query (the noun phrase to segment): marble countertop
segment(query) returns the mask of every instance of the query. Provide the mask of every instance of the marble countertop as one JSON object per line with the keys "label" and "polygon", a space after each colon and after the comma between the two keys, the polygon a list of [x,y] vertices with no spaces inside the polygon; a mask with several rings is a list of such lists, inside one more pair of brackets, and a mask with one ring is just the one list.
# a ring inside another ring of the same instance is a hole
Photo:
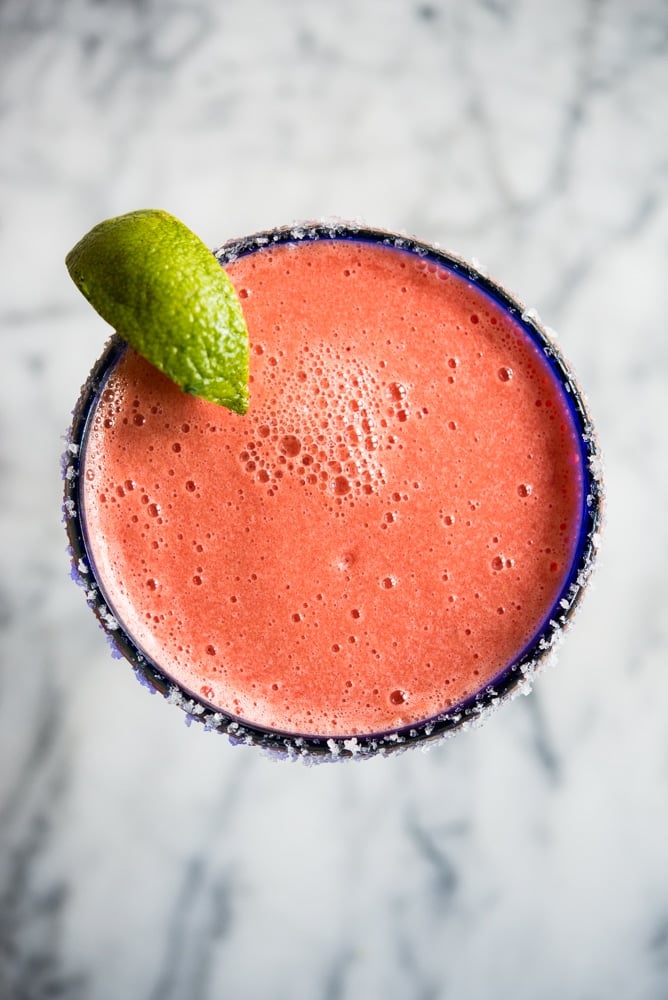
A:
{"label": "marble countertop", "polygon": [[[668,8],[658,0],[407,2],[400,0],[193,1],[7,0],[0,7],[0,338],[0,552],[0,1000],[170,1000],[233,997],[305,1000],[497,998],[521,1000],[657,1000],[668,996],[668,442],[664,415],[668,389],[665,286],[668,263]],[[407,231],[479,260],[560,332],[560,344],[585,386],[600,435],[607,472],[607,524],[599,570],[556,666],[478,731],[462,734],[431,752],[325,767],[280,763],[184,723],[183,714],[140,688],[123,662],[115,661],[70,576],[60,512],[60,452],[72,405],[107,332],[66,277],[63,255],[97,220],[145,205],[165,206],[210,243],[293,220],[334,215]]]}

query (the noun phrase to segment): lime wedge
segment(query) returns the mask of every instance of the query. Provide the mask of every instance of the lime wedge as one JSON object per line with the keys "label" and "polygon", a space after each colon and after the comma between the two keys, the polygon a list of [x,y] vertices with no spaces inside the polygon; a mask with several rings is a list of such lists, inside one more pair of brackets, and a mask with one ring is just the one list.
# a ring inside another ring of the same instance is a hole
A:
{"label": "lime wedge", "polygon": [[73,281],[99,314],[114,327],[118,334],[186,392],[223,405],[242,415],[248,409],[249,348],[247,326],[232,282],[207,246],[179,220],[162,210],[139,210],[101,222],[83,237],[67,255],[66,264]]}

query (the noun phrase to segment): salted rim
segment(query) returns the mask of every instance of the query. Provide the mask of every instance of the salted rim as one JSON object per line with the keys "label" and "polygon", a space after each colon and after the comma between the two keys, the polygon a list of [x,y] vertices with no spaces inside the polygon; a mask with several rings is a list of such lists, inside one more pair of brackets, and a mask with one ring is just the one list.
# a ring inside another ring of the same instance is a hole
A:
{"label": "salted rim", "polygon": [[185,711],[188,723],[196,719],[208,729],[225,733],[232,742],[258,746],[274,754],[311,761],[333,760],[393,753],[418,744],[426,747],[482,722],[504,702],[530,690],[534,676],[552,657],[579,605],[594,566],[602,514],[603,492],[600,454],[597,439],[585,399],[569,367],[535,310],[528,309],[504,288],[487,277],[481,270],[453,253],[407,236],[348,222],[309,222],[262,232],[228,242],[213,252],[222,266],[267,247],[316,240],[346,240],[376,244],[402,250],[440,265],[473,283],[507,312],[541,351],[559,385],[578,432],[584,481],[582,519],[573,563],[563,587],[535,639],[487,685],[456,706],[419,723],[384,732],[352,737],[302,736],[264,728],[240,721],[198,698],[166,674],[133,640],[116,618],[99,579],[87,544],[80,487],[80,462],[84,449],[91,412],[110,374],[127,346],[114,334],[91,371],[75,407],[63,464],[64,492],[64,517],[69,540],[73,579],[84,588],[87,601],[110,640],[113,654],[128,659],[139,681]]}

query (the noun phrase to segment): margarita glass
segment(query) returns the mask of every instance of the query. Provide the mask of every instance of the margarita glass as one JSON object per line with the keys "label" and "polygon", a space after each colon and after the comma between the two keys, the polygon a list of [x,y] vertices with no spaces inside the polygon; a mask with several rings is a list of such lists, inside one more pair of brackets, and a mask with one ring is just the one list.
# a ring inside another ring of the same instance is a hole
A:
{"label": "margarita glass", "polygon": [[114,648],[131,662],[139,678],[210,728],[288,756],[331,759],[382,753],[435,741],[480,721],[506,699],[529,689],[533,676],[554,651],[586,588],[597,545],[602,493],[596,439],[583,397],[568,366],[537,316],[485,275],[454,255],[404,236],[354,225],[318,223],[271,231],[228,243],[215,253],[235,284],[247,318],[251,343],[251,405],[246,418],[185,395],[114,335],[93,369],[76,406],[66,458],[65,511],[74,571]]}

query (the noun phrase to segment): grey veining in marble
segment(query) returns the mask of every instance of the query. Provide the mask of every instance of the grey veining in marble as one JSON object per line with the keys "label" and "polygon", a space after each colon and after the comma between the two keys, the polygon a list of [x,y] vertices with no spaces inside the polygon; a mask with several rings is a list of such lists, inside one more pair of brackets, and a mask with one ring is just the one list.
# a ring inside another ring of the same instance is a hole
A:
{"label": "grey veining in marble", "polygon": [[[668,5],[662,0],[492,0],[412,2],[405,0],[245,0],[4,0],[0,5],[0,553],[0,1000],[209,1000],[237,996],[283,1000],[479,1000],[512,996],[519,1000],[661,1000],[668,996],[668,490],[666,287],[668,257]],[[587,389],[607,463],[608,516],[601,566],[556,667],[477,732],[463,734],[430,753],[313,769],[273,761],[184,724],[182,714],[140,688],[123,663],[112,659],[79,591],[70,583],[60,512],[59,455],[72,404],[107,332],[67,279],[63,255],[90,226],[108,215],[155,204],[178,214],[209,243],[298,219],[337,215],[414,233],[477,259],[560,331],[560,343]]]}

